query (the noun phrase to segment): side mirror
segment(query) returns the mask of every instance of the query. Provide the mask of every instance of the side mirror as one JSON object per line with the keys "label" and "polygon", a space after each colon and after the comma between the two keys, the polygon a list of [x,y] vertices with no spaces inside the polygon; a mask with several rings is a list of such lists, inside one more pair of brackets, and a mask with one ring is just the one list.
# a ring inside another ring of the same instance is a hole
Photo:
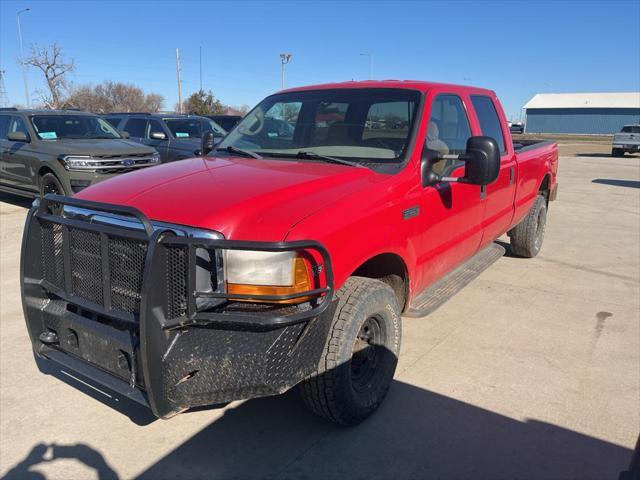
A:
{"label": "side mirror", "polygon": [[29,135],[24,132],[17,131],[15,132],[11,132],[7,135],[7,139],[10,141],[19,142],[23,142],[27,143],[31,141],[30,140]]}
{"label": "side mirror", "polygon": [[120,131],[119,133],[123,139],[128,139],[130,138],[130,134],[126,131]]}
{"label": "side mirror", "polygon": [[209,153],[214,149],[217,142],[213,131],[209,130],[202,133],[201,144],[200,152],[201,156],[205,156]]}
{"label": "side mirror", "polygon": [[[437,151],[424,148],[421,160],[421,175],[423,187],[434,185],[440,182],[454,182],[478,185],[487,185],[492,183],[498,178],[500,167],[500,149],[494,138],[485,136],[477,136],[468,138],[465,153],[460,155],[442,155]],[[465,162],[465,174],[461,177],[444,177],[433,172],[433,164],[444,159],[450,159]]]}
{"label": "side mirror", "polygon": [[459,159],[465,162],[465,175],[459,179],[459,183],[465,183],[484,186],[492,183],[498,178],[500,167],[500,149],[495,139],[487,136],[477,136],[468,138],[465,154],[460,156]]}
{"label": "side mirror", "polygon": [[150,134],[150,138],[152,139],[159,140],[166,140],[166,134],[162,132],[151,132]]}

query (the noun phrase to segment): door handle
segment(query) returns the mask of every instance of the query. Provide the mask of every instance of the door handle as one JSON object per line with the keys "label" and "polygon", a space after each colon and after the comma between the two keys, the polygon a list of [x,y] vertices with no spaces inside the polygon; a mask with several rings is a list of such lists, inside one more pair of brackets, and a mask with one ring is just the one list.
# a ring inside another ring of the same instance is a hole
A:
{"label": "door handle", "polygon": [[512,185],[514,181],[514,166],[510,167],[510,176],[509,185]]}

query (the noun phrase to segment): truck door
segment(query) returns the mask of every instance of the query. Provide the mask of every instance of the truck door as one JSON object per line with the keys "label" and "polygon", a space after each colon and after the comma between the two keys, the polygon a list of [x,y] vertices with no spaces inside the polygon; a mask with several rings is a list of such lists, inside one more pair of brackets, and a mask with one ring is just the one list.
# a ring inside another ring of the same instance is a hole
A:
{"label": "truck door", "polygon": [[2,155],[2,182],[9,185],[24,188],[34,188],[34,179],[37,173],[32,170],[37,159],[31,143],[11,141],[6,137],[13,132],[22,132],[31,137],[23,118],[17,115],[11,115],[6,119],[6,123],[1,141]]}
{"label": "truck door", "polygon": [[483,95],[471,95],[471,99],[482,135],[493,137],[497,142],[501,151],[501,165],[499,175],[496,181],[484,188],[484,211],[482,220],[484,232],[481,244],[484,246],[506,232],[513,219],[517,169],[516,156],[511,145],[507,145],[505,139],[509,138],[502,129],[506,122],[498,112],[502,113],[497,106],[494,98]]}
{"label": "truck door", "polygon": [[[480,197],[480,187],[475,185],[443,182],[434,186],[424,188],[419,213],[420,221],[424,227],[418,235],[416,245],[422,278],[421,286],[425,287],[469,257],[477,251],[482,235],[481,226],[483,207]],[[442,92],[434,98],[431,104],[425,146],[431,150],[436,150],[443,154],[460,154],[465,152],[467,139],[472,135],[467,111],[469,110],[460,96]],[[464,172],[464,164],[454,160],[441,160],[434,165],[434,171],[443,176],[462,176]]]}

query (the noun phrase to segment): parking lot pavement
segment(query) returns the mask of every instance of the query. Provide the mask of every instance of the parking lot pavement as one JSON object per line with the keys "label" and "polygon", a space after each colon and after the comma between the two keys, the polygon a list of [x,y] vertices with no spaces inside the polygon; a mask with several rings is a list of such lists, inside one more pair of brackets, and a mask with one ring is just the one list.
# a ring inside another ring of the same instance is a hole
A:
{"label": "parking lot pavement", "polygon": [[404,319],[402,355],[396,379],[381,410],[358,428],[346,429],[330,425],[306,412],[293,391],[284,396],[233,403],[224,408],[188,412],[167,421],[154,421],[145,410],[124,400],[109,399],[55,369],[45,376],[36,369],[21,312],[18,278],[20,239],[26,210],[13,197],[3,196],[0,208],[1,263],[0,338],[0,476],[13,478],[81,479],[90,478],[325,478],[571,478],[616,479],[619,471],[626,468],[640,428],[640,156],[620,158],[592,157],[561,157],[559,200],[551,205],[544,248],[537,259],[502,258],[454,298],[426,319]]}

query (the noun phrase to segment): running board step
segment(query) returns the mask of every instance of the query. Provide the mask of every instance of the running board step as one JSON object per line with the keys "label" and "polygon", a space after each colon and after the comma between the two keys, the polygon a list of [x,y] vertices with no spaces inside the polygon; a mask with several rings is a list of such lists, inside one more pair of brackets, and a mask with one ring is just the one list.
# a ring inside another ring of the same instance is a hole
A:
{"label": "running board step", "polygon": [[422,292],[416,297],[404,315],[408,317],[422,317],[430,314],[455,295],[477,277],[485,270],[505,254],[505,248],[496,243],[492,243],[486,247],[475,255]]}

